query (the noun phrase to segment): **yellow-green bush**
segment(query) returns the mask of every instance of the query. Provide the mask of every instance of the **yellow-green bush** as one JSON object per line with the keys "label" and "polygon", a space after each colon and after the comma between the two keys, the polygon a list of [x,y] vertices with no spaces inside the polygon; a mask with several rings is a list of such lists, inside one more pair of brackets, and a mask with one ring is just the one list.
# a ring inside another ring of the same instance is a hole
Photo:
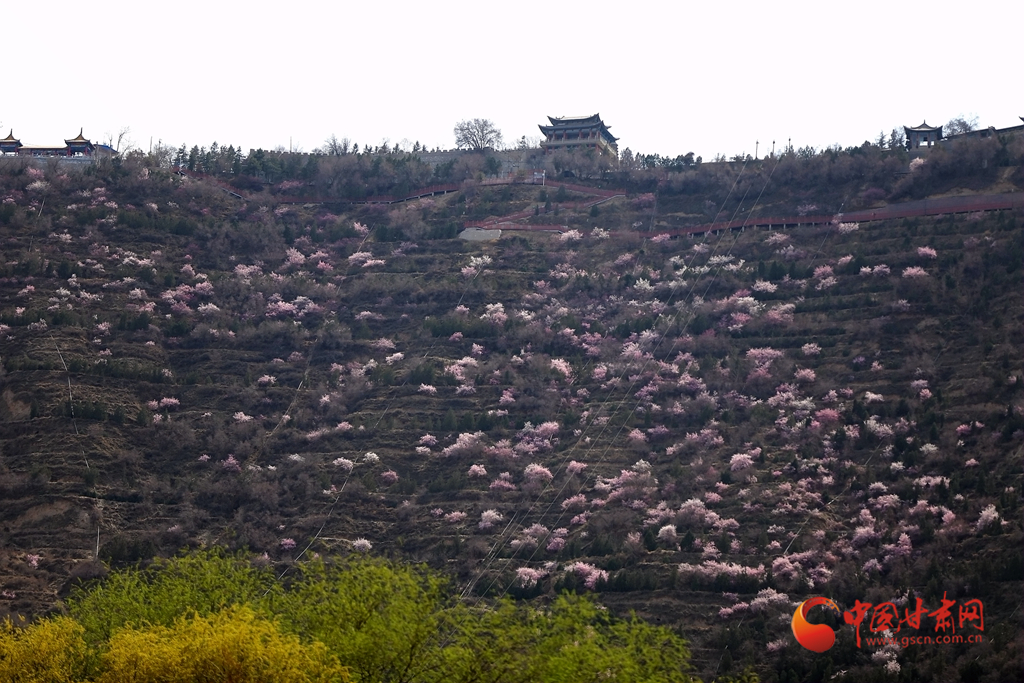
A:
{"label": "yellow-green bush", "polygon": [[8,620],[0,624],[0,683],[69,683],[82,680],[87,652],[86,644],[82,636],[84,628],[69,617],[56,617],[42,620],[27,626],[15,624]]}
{"label": "yellow-green bush", "polygon": [[321,642],[302,644],[297,636],[282,633],[276,624],[245,606],[236,606],[209,616],[194,615],[177,619],[172,627],[156,626],[123,629],[115,634],[102,658],[101,673],[97,680],[102,683],[168,683],[201,682],[260,683],[271,681],[282,683],[346,683],[349,679],[346,670]]}
{"label": "yellow-green bush", "polygon": [[504,601],[492,606],[454,609],[449,613],[451,638],[439,656],[442,663],[435,681],[490,681],[506,683],[536,681],[565,682],[597,680],[627,683],[663,681],[694,681],[687,673],[690,655],[683,640],[668,629],[649,625],[637,619],[616,620],[587,597],[564,595],[544,609]]}
{"label": "yellow-green bush", "polygon": [[196,612],[201,615],[211,614],[236,604],[251,604],[280,588],[270,568],[255,568],[248,559],[239,555],[229,555],[215,550],[186,554],[167,560],[161,560],[144,570],[130,568],[111,573],[102,583],[75,592],[68,601],[69,612],[85,629],[84,637],[90,645],[99,645],[109,640],[116,631],[124,627],[145,624],[171,626],[177,618]]}
{"label": "yellow-green bush", "polygon": [[326,644],[352,671],[353,677],[361,681],[392,681],[423,680],[425,673],[432,668],[443,637],[440,621],[448,602],[444,581],[421,568],[367,558],[358,560],[327,563],[317,560],[302,565],[301,574],[286,593],[280,593],[269,607],[293,632],[302,633]]}

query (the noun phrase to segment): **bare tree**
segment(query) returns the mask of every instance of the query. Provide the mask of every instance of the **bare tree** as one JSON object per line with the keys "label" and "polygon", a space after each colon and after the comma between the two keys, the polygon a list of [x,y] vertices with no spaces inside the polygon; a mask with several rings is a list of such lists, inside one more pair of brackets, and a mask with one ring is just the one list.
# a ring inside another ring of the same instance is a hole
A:
{"label": "bare tree", "polygon": [[906,147],[906,138],[904,130],[900,128],[894,128],[890,134],[888,148],[892,150],[902,149]]}
{"label": "bare tree", "polygon": [[172,164],[176,150],[173,146],[165,145],[160,139],[152,148],[149,155],[151,162],[162,168],[169,168]]}
{"label": "bare tree", "polygon": [[523,135],[520,140],[517,141],[516,145],[516,149],[520,151],[527,151],[537,149],[540,147],[540,136],[529,136]]}
{"label": "bare tree", "polygon": [[619,158],[619,169],[626,171],[634,171],[640,169],[640,164],[633,153],[631,149],[628,147],[624,149]]}
{"label": "bare tree", "polygon": [[323,147],[319,151],[328,156],[341,156],[349,153],[351,146],[351,142],[349,138],[343,138],[339,141],[333,133],[325,142]]}
{"label": "bare tree", "polygon": [[123,153],[134,147],[134,142],[128,137],[130,133],[130,127],[124,125],[116,135],[109,133],[106,134],[106,145],[112,148],[119,154]]}
{"label": "bare tree", "polygon": [[457,148],[473,150],[498,149],[502,147],[502,133],[491,120],[478,118],[459,122],[454,129]]}
{"label": "bare tree", "polygon": [[978,124],[978,118],[975,114],[969,118],[962,114],[951,119],[945,126],[943,132],[943,136],[949,136],[968,133],[976,129]]}

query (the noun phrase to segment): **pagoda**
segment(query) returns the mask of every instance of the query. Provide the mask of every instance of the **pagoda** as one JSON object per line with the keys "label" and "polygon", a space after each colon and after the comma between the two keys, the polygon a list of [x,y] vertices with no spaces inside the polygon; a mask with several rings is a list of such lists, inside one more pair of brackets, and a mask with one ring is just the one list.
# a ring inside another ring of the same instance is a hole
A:
{"label": "pagoda", "polygon": [[67,156],[76,156],[80,155],[87,156],[91,156],[95,151],[95,147],[91,141],[84,138],[83,133],[84,129],[80,129],[79,135],[72,139],[65,139]]}
{"label": "pagoda", "polygon": [[13,154],[17,154],[20,147],[22,147],[22,143],[13,136],[13,129],[11,129],[8,136],[6,138],[0,139],[0,155]]}
{"label": "pagoda", "polygon": [[930,147],[937,143],[943,138],[942,127],[933,127],[924,122],[920,125],[915,127],[908,127],[904,126],[906,137],[907,148],[912,150],[921,147]]}
{"label": "pagoda", "polygon": [[598,153],[617,157],[617,138],[610,133],[609,128],[601,119],[599,114],[582,117],[548,117],[550,124],[538,126],[545,137],[540,146],[546,153],[558,150],[595,149]]}

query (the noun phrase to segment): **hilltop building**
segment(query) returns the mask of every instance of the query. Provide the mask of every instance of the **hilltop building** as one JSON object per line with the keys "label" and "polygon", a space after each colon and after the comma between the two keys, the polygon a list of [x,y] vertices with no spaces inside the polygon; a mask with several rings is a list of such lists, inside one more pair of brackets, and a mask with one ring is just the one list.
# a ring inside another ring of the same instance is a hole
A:
{"label": "hilltop building", "polygon": [[599,114],[585,117],[548,117],[550,125],[540,125],[539,127],[545,138],[540,144],[545,153],[561,150],[594,149],[600,153],[614,157],[618,157],[617,138],[610,133],[609,128],[601,119]]}
{"label": "hilltop building", "polygon": [[904,126],[907,148],[911,150],[921,147],[930,147],[938,142],[943,138],[941,125],[937,127],[929,126],[925,121],[921,125],[914,127],[910,127]]}
{"label": "hilltop building", "polygon": [[83,136],[82,129],[76,138],[65,139],[63,146],[24,145],[21,141],[13,136],[13,128],[8,136],[0,140],[0,155],[13,155],[27,157],[92,157],[95,153],[98,147]]}

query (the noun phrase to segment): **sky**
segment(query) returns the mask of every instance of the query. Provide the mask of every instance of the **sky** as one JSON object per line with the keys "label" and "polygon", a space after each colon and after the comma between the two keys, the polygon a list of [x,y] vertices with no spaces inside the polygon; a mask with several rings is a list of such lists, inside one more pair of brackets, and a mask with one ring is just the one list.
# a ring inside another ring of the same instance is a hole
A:
{"label": "sky", "polygon": [[1024,110],[1019,48],[1024,3],[1002,0],[957,4],[867,0],[855,4],[782,0],[775,2],[594,2],[522,0],[514,4],[437,0],[433,2],[213,1],[36,0],[5,5],[0,43],[7,84],[0,99],[0,137],[11,129],[24,144],[55,144],[80,132],[99,143],[128,128],[127,139],[145,151],[151,143],[277,148],[312,151],[332,135],[359,143],[453,148],[455,123],[472,117],[492,120],[508,142],[541,135],[537,127],[549,116],[601,115],[623,149],[672,157],[690,152],[709,160],[720,154],[766,154],[771,148],[860,144],[902,125],[941,124],[958,115],[977,116],[980,127],[1020,125]]}

